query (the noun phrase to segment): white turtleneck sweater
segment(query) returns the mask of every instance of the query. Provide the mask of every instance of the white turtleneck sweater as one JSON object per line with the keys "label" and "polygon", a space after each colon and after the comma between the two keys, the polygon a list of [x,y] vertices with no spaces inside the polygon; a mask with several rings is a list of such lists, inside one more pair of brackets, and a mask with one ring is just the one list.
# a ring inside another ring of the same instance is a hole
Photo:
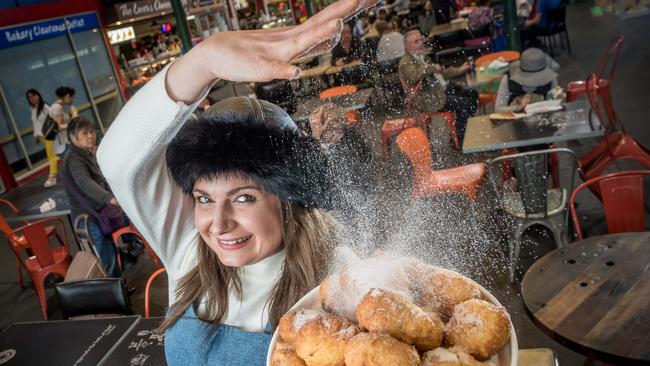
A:
{"label": "white turtleneck sweater", "polygon": [[[97,156],[100,167],[121,207],[155,250],[167,270],[169,281],[169,302],[173,305],[175,288],[179,279],[197,265],[197,246],[199,234],[194,224],[194,204],[192,198],[183,192],[173,180],[167,168],[165,154],[167,146],[189,117],[207,91],[191,105],[173,101],[166,92],[165,83],[167,67],[142,88],[125,106],[110,127],[98,150]],[[259,262],[239,269],[243,295],[241,302],[231,291],[228,310],[223,323],[246,331],[257,332],[263,331],[268,321],[268,307],[266,303],[273,287],[280,276],[286,254],[283,250]],[[200,305],[199,315],[204,309]]]}

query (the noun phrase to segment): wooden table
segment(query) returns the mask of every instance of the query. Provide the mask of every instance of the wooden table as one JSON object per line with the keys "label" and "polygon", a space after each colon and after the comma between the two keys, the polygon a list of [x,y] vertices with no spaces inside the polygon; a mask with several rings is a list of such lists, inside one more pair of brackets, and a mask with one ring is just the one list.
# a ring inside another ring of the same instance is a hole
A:
{"label": "wooden table", "polygon": [[354,67],[362,65],[362,61],[360,60],[355,60],[351,62],[340,66],[332,66],[324,73],[327,75],[331,75],[342,72],[345,68],[352,67]]}
{"label": "wooden table", "polygon": [[520,120],[499,122],[490,120],[487,115],[474,117],[469,119],[463,145],[463,152],[468,153],[492,151],[528,146],[552,143],[563,141],[602,136],[603,130],[595,114],[591,110],[586,99],[564,104],[565,110],[557,112],[534,115]]}
{"label": "wooden table", "polygon": [[136,316],[116,317],[81,320],[41,321],[36,322],[14,323],[0,334],[0,359],[5,360],[4,365],[99,365],[102,360],[124,336],[128,334],[140,317]]}
{"label": "wooden table", "polygon": [[522,296],[527,312],[535,324],[554,339],[572,349],[589,357],[618,365],[650,365],[650,232],[617,234],[592,237],[555,250],[534,263],[525,274],[522,284]]}
{"label": "wooden table", "polygon": [[436,36],[445,34],[459,31],[464,30],[468,28],[468,20],[464,18],[460,20],[443,24],[434,26],[429,33],[429,36]]}
{"label": "wooden table", "polygon": [[304,78],[321,76],[325,74],[331,67],[330,65],[321,65],[323,66],[318,66],[310,69],[302,70],[299,78]]}

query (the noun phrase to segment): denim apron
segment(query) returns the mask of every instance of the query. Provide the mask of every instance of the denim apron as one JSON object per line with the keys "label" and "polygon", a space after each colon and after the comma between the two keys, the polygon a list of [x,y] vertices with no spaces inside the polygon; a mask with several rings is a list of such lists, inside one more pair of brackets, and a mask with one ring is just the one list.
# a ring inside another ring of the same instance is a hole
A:
{"label": "denim apron", "polygon": [[213,326],[197,318],[194,307],[190,305],[183,315],[176,321],[174,325],[165,332],[165,352],[168,365],[172,366],[179,365],[213,365],[242,366],[265,366],[267,354],[272,335],[270,324],[268,324],[264,332],[260,333],[243,331],[238,328],[225,325],[221,325],[210,334]]}

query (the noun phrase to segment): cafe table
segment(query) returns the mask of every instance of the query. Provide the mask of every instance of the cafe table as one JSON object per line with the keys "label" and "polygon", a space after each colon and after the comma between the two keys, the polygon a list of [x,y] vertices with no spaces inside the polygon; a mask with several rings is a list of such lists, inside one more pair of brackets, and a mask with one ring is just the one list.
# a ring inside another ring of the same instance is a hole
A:
{"label": "cafe table", "polygon": [[349,62],[349,63],[338,66],[332,66],[324,73],[327,75],[331,75],[336,74],[342,72],[345,68],[356,67],[362,65],[362,61],[360,60],[356,60]]}
{"label": "cafe table", "polygon": [[123,316],[80,320],[38,321],[34,322],[14,323],[0,334],[0,364],[4,366],[17,365],[72,365],[79,366],[100,364],[102,360],[131,330],[139,320],[140,316]]}
{"label": "cafe table", "polygon": [[157,333],[156,330],[160,325],[165,317],[155,317],[153,318],[142,318],[131,328],[130,332],[121,339],[106,356],[100,365],[105,366],[121,365],[142,366],[150,365],[163,366],[167,364],[164,349],[164,334]]}
{"label": "cafe table", "polygon": [[634,232],[590,237],[555,250],[535,262],[524,275],[521,292],[527,314],[538,327],[559,343],[590,358],[617,365],[650,365],[650,232]]}
{"label": "cafe table", "polygon": [[295,122],[300,123],[307,123],[310,114],[321,106],[328,103],[333,103],[342,107],[345,111],[366,109],[365,108],[369,105],[375,90],[374,88],[369,88],[365,89],[362,89],[355,93],[343,95],[335,97],[323,99],[317,97],[299,104],[296,113],[292,116]]}
{"label": "cafe table", "polygon": [[491,121],[488,115],[477,116],[469,119],[467,126],[462,149],[464,153],[471,153],[493,151],[511,148],[516,148],[579,139],[602,136],[604,132],[598,119],[586,100],[580,100],[564,104],[564,110],[555,112],[538,114],[518,120],[508,121]]}
{"label": "cafe table", "polygon": [[429,33],[429,36],[437,36],[467,29],[468,27],[468,20],[464,18],[457,18],[451,21],[451,22],[434,26]]}
{"label": "cafe table", "polygon": [[[64,223],[66,220],[71,229],[73,224],[69,202],[62,183],[46,189],[43,188],[41,182],[34,181],[27,184],[17,187],[2,195],[2,198],[12,203],[19,210],[15,214],[10,208],[5,205],[0,205],[0,212],[9,224],[14,228],[24,225],[26,221],[30,222],[42,219],[60,217],[65,218]],[[51,198],[55,203],[55,208],[45,212],[40,212],[40,206]],[[71,240],[79,245],[74,235]]]}

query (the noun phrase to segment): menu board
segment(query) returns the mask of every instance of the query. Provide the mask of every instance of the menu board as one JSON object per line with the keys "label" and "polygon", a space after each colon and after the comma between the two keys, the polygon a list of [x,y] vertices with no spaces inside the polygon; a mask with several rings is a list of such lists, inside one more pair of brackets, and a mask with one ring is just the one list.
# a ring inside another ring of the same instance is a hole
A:
{"label": "menu board", "polygon": [[0,365],[4,366],[13,365],[65,365],[84,366],[97,365],[131,328],[140,316],[123,316],[121,317],[100,318],[85,320],[71,320],[19,323],[15,323],[0,334]]}
{"label": "menu board", "polygon": [[157,329],[163,321],[164,317],[155,317],[157,318],[141,319],[125,337],[114,347],[106,358],[101,363],[101,365],[124,365],[135,366],[158,365],[167,365],[164,350],[164,334],[158,333]]}

